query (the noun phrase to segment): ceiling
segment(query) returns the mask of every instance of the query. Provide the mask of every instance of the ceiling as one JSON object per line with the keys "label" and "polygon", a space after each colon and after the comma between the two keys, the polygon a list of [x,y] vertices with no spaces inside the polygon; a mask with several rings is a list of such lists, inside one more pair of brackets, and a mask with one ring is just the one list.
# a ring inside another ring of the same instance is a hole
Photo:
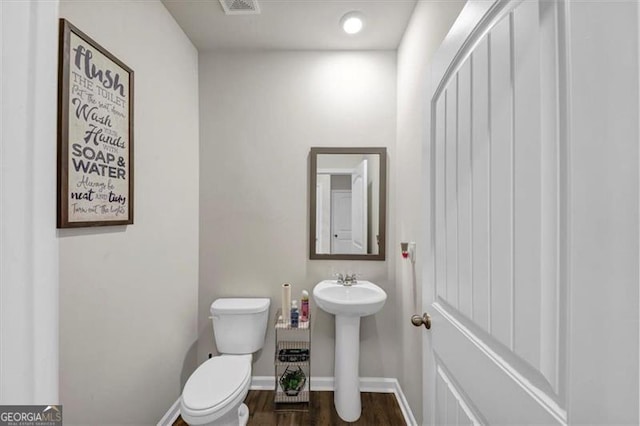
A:
{"label": "ceiling", "polygon": [[[218,50],[395,50],[399,44],[417,0],[257,0],[261,13],[256,15],[225,15],[219,0],[161,0],[199,51]],[[359,34],[351,35],[345,34],[340,25],[340,18],[349,11],[360,11],[365,17],[365,27]]]}

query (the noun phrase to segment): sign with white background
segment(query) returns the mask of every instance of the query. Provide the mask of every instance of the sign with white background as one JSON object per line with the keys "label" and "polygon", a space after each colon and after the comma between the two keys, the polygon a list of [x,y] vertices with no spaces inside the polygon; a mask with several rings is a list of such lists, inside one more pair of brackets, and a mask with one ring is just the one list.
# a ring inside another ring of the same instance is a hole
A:
{"label": "sign with white background", "polygon": [[58,228],[133,224],[133,218],[133,125],[133,71],[95,42],[63,18],[61,22],[62,35],[61,46],[60,103],[58,185]]}

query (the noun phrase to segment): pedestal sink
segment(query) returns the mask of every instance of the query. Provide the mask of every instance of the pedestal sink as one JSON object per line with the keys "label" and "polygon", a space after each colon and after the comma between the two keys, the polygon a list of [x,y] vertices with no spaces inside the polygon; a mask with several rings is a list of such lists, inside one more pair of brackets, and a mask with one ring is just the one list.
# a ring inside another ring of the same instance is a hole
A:
{"label": "pedestal sink", "polygon": [[360,318],[377,313],[383,306],[387,297],[385,291],[373,283],[366,281],[360,281],[351,285],[345,285],[333,280],[326,280],[317,284],[313,290],[313,296],[316,303],[321,309],[335,316],[336,337],[335,348],[335,365],[334,374],[335,378],[334,403],[337,413],[344,421],[353,422],[359,418],[361,413],[361,401],[359,387],[359,350]]}

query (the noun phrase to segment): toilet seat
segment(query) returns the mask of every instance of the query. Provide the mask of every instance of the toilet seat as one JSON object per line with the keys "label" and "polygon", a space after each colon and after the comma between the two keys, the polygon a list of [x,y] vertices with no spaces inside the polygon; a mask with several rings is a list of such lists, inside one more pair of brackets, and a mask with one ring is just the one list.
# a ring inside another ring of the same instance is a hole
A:
{"label": "toilet seat", "polygon": [[181,410],[183,417],[191,417],[211,421],[226,414],[225,407],[234,407],[243,401],[247,394],[251,379],[251,356],[243,356],[223,355],[211,358],[197,368],[188,380],[184,388],[181,399]]}

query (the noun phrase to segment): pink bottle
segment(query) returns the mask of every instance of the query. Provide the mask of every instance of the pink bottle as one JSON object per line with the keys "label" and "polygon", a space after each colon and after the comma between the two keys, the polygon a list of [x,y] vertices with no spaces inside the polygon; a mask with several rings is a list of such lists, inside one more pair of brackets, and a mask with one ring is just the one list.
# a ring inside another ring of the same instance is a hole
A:
{"label": "pink bottle", "polygon": [[302,294],[300,312],[300,321],[303,322],[307,322],[309,319],[309,295],[307,291],[303,289]]}

